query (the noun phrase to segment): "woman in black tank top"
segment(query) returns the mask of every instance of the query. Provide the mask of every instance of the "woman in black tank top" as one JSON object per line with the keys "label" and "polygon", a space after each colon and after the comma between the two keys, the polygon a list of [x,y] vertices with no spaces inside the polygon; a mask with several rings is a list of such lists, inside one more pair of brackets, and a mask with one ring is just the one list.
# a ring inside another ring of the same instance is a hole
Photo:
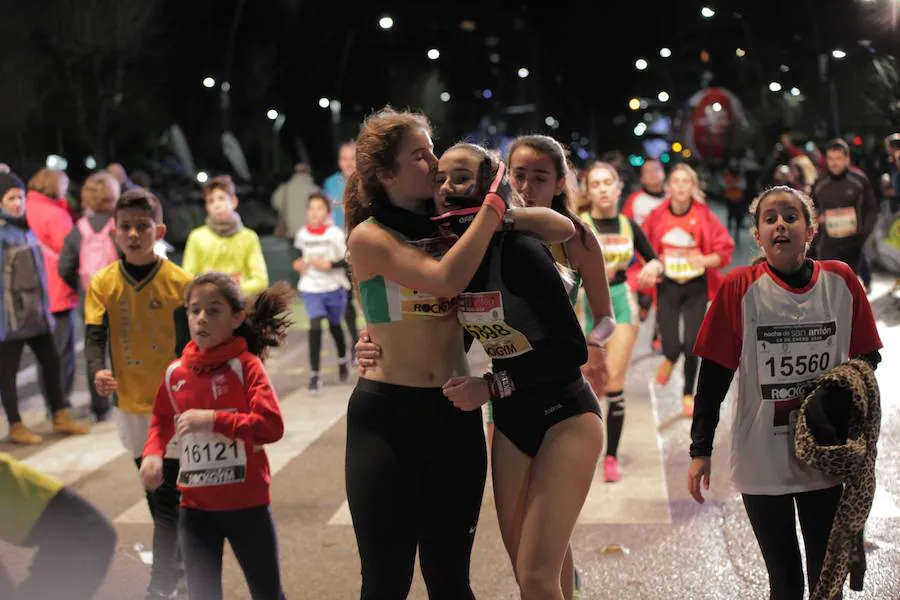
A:
{"label": "woman in black tank top", "polygon": [[[587,359],[587,345],[552,256],[539,241],[511,232],[496,234],[471,282],[459,300],[460,319],[469,333],[480,342],[492,360],[493,372],[480,377],[454,377],[444,385],[444,396],[462,411],[476,411],[489,400],[493,400],[496,435],[491,449],[494,496],[502,535],[523,597],[562,598],[561,568],[577,517],[589,490],[603,445],[603,431],[598,400],[579,370]],[[468,228],[472,215],[479,210],[483,191],[502,166],[482,147],[459,143],[443,154],[438,166],[436,202],[442,224],[460,235]]]}

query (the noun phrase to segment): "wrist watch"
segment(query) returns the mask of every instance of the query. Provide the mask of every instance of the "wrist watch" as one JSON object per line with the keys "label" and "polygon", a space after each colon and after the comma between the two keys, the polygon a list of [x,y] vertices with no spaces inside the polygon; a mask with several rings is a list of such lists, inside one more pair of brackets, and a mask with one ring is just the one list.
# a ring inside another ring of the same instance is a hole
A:
{"label": "wrist watch", "polygon": [[502,231],[512,231],[514,228],[515,221],[513,212],[513,208],[508,208],[505,212],[503,216],[502,223]]}

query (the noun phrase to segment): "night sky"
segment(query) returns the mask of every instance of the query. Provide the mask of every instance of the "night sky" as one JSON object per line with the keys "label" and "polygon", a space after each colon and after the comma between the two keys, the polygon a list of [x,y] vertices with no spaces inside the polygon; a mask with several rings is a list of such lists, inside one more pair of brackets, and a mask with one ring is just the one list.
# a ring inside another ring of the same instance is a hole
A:
{"label": "night sky", "polygon": [[[313,2],[301,0],[45,0],[24,6],[17,0],[0,0],[0,84],[6,88],[0,100],[0,161],[27,162],[60,150],[74,163],[87,154],[139,163],[165,156],[157,139],[172,122],[181,125],[199,168],[228,171],[218,140],[224,128],[236,133],[254,173],[272,172],[273,123],[265,115],[272,108],[287,117],[278,136],[278,170],[283,173],[294,160],[306,155],[320,177],[333,168],[334,142],[352,137],[365,114],[386,103],[425,110],[434,121],[439,148],[492,125],[507,136],[527,131],[548,132],[565,141],[582,137],[592,151],[639,149],[631,130],[641,117],[626,106],[632,96],[655,98],[664,89],[672,100],[657,110],[672,111],[700,88],[705,73],[709,83],[731,89],[750,110],[773,101],[767,88],[770,80],[803,90],[806,111],[793,126],[810,131],[826,106],[827,90],[818,80],[817,54],[841,47],[849,55],[833,68],[842,96],[853,93],[855,74],[876,55],[892,54],[891,0],[709,0],[601,2]],[[341,101],[341,125],[332,126],[331,110],[318,107],[320,97]],[[769,117],[762,135],[774,138],[785,124]],[[231,83],[227,116],[221,109],[221,82]],[[846,126],[877,128],[878,120],[860,117]],[[390,31],[378,27],[383,15],[395,20]],[[650,66],[638,73],[633,63],[643,56]],[[717,11],[709,20],[700,16],[703,5]],[[441,51],[437,61],[425,56],[431,47]],[[201,85],[206,76],[216,79],[213,89]],[[9,97],[19,89],[34,90],[31,95]],[[556,130],[546,126],[547,116],[559,121]],[[660,58],[662,46],[672,49],[671,58]],[[748,52],[742,59],[735,55],[739,46]],[[450,93],[449,103],[439,99],[442,92]],[[139,25],[128,26],[138,12]],[[523,66],[529,77],[517,76]],[[871,40],[871,50],[859,40]]]}

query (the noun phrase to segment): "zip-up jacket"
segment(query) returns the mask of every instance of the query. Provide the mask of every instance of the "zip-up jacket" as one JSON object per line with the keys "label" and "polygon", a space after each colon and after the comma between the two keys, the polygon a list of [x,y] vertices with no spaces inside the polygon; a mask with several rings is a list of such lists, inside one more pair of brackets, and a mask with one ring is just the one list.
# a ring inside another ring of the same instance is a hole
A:
{"label": "zip-up jacket", "polygon": [[185,348],[181,359],[171,363],[154,402],[153,413],[143,456],[164,456],[166,447],[175,434],[175,417],[191,409],[211,409],[216,411],[212,432],[199,435],[195,432],[180,438],[181,468],[178,479],[182,506],[207,511],[227,511],[268,505],[271,501],[269,489],[271,477],[268,460],[262,445],[276,442],[283,436],[284,428],[279,402],[260,358],[248,352],[246,341],[239,336],[211,349],[203,351],[192,341]]}

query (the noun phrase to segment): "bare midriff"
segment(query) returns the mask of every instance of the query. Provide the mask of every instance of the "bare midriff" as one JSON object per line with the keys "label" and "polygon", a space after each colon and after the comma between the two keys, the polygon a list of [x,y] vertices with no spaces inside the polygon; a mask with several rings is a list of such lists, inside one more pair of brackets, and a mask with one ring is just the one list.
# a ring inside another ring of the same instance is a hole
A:
{"label": "bare midriff", "polygon": [[374,368],[367,368],[364,377],[371,380],[412,387],[442,387],[451,377],[469,375],[469,367],[464,348],[463,331],[457,319],[456,311],[444,317],[368,325],[367,330],[373,343],[381,346],[382,354]]}

